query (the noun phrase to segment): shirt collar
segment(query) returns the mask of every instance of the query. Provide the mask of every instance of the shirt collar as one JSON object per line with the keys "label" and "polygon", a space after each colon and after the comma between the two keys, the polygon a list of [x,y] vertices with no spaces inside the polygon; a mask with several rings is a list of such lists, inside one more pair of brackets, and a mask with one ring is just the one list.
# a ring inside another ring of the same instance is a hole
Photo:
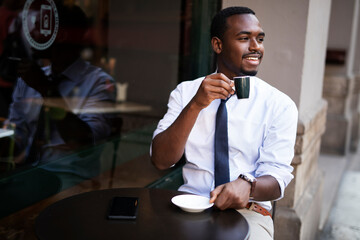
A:
{"label": "shirt collar", "polygon": [[62,75],[66,76],[69,80],[74,81],[76,81],[86,68],[88,64],[88,63],[83,60],[80,58],[79,58],[67,68],[62,72]]}
{"label": "shirt collar", "polygon": [[[76,81],[78,78],[79,80],[79,75],[83,73],[88,65],[88,63],[80,58],[78,58],[78,59],[64,70],[61,74],[62,75],[63,75],[68,79],[71,81]],[[52,71],[51,69],[51,65],[43,68],[43,70],[47,76],[51,75]]]}

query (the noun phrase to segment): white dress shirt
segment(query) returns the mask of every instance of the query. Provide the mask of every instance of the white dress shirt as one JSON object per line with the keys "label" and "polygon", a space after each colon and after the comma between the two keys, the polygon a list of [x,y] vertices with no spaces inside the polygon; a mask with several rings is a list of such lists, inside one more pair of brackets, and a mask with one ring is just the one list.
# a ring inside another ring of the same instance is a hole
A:
{"label": "white dress shirt", "polygon": [[[257,77],[250,77],[250,94],[248,99],[238,99],[234,94],[226,103],[228,114],[229,167],[230,171],[230,181],[236,180],[241,173],[246,173],[258,177],[265,175],[270,175],[276,178],[281,190],[281,199],[285,188],[294,177],[291,173],[293,169],[290,165],[294,155],[294,147],[297,127],[298,113],[295,103],[286,95]],[[208,196],[214,188],[214,138],[216,113],[221,100],[217,99],[200,112],[188,138],[185,148],[186,163],[183,169],[184,184],[179,190],[201,195]],[[175,90],[171,93],[168,105],[168,110],[164,117],[159,123],[153,137],[165,130],[174,122],[183,109],[195,95],[204,77],[180,83]],[[258,203],[270,211],[271,207],[270,202],[260,202]]]}

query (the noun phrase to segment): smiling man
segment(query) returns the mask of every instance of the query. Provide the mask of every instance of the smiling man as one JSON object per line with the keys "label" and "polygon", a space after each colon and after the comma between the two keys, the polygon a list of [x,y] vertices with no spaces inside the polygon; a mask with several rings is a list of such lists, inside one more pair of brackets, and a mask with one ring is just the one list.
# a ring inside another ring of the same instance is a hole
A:
{"label": "smiling man", "polygon": [[[151,160],[158,169],[166,169],[177,163],[185,152],[186,163],[183,169],[184,184],[178,190],[210,197],[215,206],[221,210],[229,208],[237,209],[249,222],[251,231],[249,239],[273,239],[273,222],[270,214],[271,206],[269,201],[282,198],[286,187],[293,177],[291,163],[294,153],[298,114],[296,104],[286,95],[255,76],[264,55],[264,43],[265,34],[253,11],[245,7],[232,7],[221,10],[214,18],[211,27],[211,43],[217,58],[217,72],[195,80],[181,83],[171,94],[168,105],[168,111],[155,130],[151,151]],[[234,94],[232,78],[245,75],[250,76],[250,91],[249,98],[239,100]],[[216,145],[226,145],[226,153],[220,153]],[[218,140],[219,132],[226,137]],[[218,130],[220,125],[225,125],[225,130]],[[220,171],[219,165],[224,166]]]}

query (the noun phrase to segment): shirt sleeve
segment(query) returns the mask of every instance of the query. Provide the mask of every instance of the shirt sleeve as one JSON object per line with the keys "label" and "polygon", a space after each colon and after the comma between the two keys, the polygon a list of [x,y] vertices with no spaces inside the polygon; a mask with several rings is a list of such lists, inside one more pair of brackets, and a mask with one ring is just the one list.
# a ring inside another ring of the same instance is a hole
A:
{"label": "shirt sleeve", "polygon": [[[22,79],[18,78],[14,90],[12,97],[12,102],[9,108],[9,113],[8,122],[16,125],[15,132],[17,149],[20,151],[24,150],[27,146],[30,140],[29,138],[35,133],[36,124],[30,126],[28,125],[33,123],[33,119],[37,119],[41,106],[42,105],[36,106],[38,105],[32,103],[28,103],[22,98],[27,97],[30,91],[30,94],[36,94],[35,90],[28,88],[26,84]],[[34,110],[30,111],[31,116],[27,116],[25,112],[29,107],[28,104],[35,105]]]}
{"label": "shirt sleeve", "polygon": [[[82,108],[87,109],[87,108],[91,109],[101,105],[104,102],[110,102],[115,103],[116,96],[114,80],[106,74],[102,72],[94,73],[93,72],[92,76],[87,76],[86,81],[93,83],[93,85],[87,96],[83,104]],[[108,121],[112,118],[112,114],[102,113],[103,114],[95,113],[84,113],[79,115],[80,119],[88,124],[92,131],[94,137],[93,141],[95,143],[111,135],[111,127]]]}
{"label": "shirt sleeve", "polygon": [[291,173],[293,170],[291,163],[294,156],[294,148],[296,137],[298,116],[298,112],[295,104],[291,100],[291,103],[281,110],[275,110],[273,120],[268,130],[263,143],[259,151],[259,158],[256,163],[256,167],[255,176],[257,177],[267,175],[273,176],[278,181],[281,191],[281,195],[279,199],[284,196],[284,190],[288,184],[289,184],[293,177]]}
{"label": "shirt sleeve", "polygon": [[172,91],[169,98],[168,107],[167,113],[164,116],[159,122],[156,130],[154,131],[153,138],[158,134],[167,129],[177,118],[180,114],[183,108],[181,95],[182,95],[181,91],[182,93],[181,85],[179,85],[176,89]]}

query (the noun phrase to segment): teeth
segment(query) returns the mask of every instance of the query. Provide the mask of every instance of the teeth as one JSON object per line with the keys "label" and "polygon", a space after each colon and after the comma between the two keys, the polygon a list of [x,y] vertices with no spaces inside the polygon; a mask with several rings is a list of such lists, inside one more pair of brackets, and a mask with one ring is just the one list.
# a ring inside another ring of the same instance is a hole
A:
{"label": "teeth", "polygon": [[246,59],[253,60],[258,60],[258,58],[256,57],[249,57]]}

